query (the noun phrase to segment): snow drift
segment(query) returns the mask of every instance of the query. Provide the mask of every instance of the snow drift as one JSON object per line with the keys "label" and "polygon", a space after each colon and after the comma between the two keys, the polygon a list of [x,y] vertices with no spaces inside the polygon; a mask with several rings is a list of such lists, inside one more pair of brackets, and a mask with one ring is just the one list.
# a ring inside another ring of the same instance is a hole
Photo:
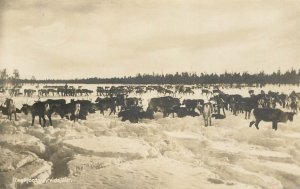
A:
{"label": "snow drift", "polygon": [[[260,130],[248,127],[251,120],[245,120],[243,114],[235,116],[228,112],[226,119],[218,120],[212,119],[212,127],[204,127],[203,117],[163,118],[159,113],[154,120],[143,120],[139,123],[135,124],[120,121],[116,116],[101,115],[97,113],[88,115],[88,120],[81,120],[77,123],[54,116],[53,121],[53,126],[42,128],[37,124],[30,126],[30,117],[19,114],[19,121],[8,121],[5,116],[0,115],[0,178],[1,188],[94,188],[157,188],[161,189],[168,188],[250,188],[295,189],[300,187],[300,116],[296,114],[294,122],[279,123],[277,132],[271,129],[271,123],[260,122]],[[39,178],[40,182],[23,185],[13,183],[13,177],[22,178]],[[47,178],[69,178],[73,182],[53,183],[44,183]],[[20,97],[19,104],[26,100]]]}

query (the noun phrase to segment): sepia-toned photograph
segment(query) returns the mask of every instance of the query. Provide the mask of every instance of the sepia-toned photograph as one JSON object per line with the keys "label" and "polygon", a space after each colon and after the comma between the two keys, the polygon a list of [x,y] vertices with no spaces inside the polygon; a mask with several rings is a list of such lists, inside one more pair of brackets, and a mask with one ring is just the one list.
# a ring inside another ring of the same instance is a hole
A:
{"label": "sepia-toned photograph", "polygon": [[300,0],[0,0],[0,189],[300,189]]}

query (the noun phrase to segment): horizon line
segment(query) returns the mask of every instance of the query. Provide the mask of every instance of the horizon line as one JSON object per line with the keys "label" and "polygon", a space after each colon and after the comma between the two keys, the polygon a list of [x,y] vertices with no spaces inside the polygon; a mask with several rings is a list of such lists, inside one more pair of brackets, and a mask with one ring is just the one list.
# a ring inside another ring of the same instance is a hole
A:
{"label": "horizon line", "polygon": [[[169,75],[176,75],[177,73],[180,75],[183,73],[194,74],[197,76],[201,76],[201,74],[209,75],[214,74],[218,75],[219,76],[226,73],[229,74],[240,74],[247,73],[250,75],[254,75],[258,74],[263,73],[266,75],[270,75],[279,71],[282,74],[292,71],[296,71],[300,72],[300,68],[296,69],[292,67],[292,68],[285,70],[287,71],[283,71],[280,69],[275,70],[277,71],[265,72],[265,70],[261,70],[256,72],[244,71],[236,72],[238,71],[229,71],[225,70],[225,71],[220,73],[214,72],[190,72],[186,71],[171,73],[172,72],[165,73],[161,72],[161,73],[156,72],[148,73],[137,73],[134,75],[125,76],[127,75],[120,76],[102,77],[93,76],[89,77],[73,78],[45,78],[43,79],[39,78],[35,78],[36,81],[51,80],[61,80],[59,81],[66,80],[80,80],[95,79],[93,78],[100,79],[112,79],[114,78],[119,79],[130,78],[128,77],[134,78],[138,76],[139,75],[143,76],[144,75],[156,76]],[[33,80],[30,78],[24,77],[26,78],[20,78],[20,80]]]}

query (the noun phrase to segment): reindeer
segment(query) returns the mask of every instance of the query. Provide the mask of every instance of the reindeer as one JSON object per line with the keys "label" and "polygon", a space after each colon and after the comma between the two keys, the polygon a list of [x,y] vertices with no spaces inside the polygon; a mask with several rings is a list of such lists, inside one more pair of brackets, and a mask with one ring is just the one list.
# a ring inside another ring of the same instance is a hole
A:
{"label": "reindeer", "polygon": [[7,114],[9,120],[13,119],[12,118],[12,114],[16,115],[15,116],[15,120],[17,121],[17,115],[16,117],[17,110],[14,102],[13,99],[11,99],[7,98],[4,103],[6,107],[2,107],[2,112],[3,114]]}
{"label": "reindeer", "polygon": [[[52,126],[51,113],[52,115],[53,111],[50,107],[49,103],[41,102],[42,101],[37,101],[31,106],[27,104],[23,104],[23,106],[21,109],[22,112],[26,115],[28,115],[28,113],[31,113],[32,117],[32,122],[31,126],[35,125],[34,124],[35,118],[35,116],[39,116],[39,122],[41,126],[45,127],[46,123],[45,114],[48,118],[51,126]],[[41,119],[43,119],[43,124],[41,123]]]}

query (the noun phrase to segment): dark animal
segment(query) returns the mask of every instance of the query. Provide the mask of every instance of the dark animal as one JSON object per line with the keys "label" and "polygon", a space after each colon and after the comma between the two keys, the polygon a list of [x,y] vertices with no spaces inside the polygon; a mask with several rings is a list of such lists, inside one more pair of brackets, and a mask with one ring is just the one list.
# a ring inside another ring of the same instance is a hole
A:
{"label": "dark animal", "polygon": [[294,113],[290,112],[283,112],[282,110],[278,109],[261,108],[257,108],[255,109],[254,109],[253,113],[255,117],[255,121],[251,121],[249,127],[250,127],[254,124],[257,129],[259,129],[258,124],[259,126],[260,121],[272,122],[272,129],[273,129],[277,130],[277,126],[278,122],[282,122],[293,121],[293,119]]}
{"label": "dark animal", "polygon": [[282,92],[279,96],[278,94],[278,97],[282,103],[282,107],[285,108],[286,108],[286,104],[288,100],[288,95],[287,95],[283,93]]}
{"label": "dark animal", "polygon": [[229,95],[229,107],[231,111],[232,111],[234,115],[236,115],[240,112],[242,111],[242,96],[237,94],[233,95]]}
{"label": "dark animal", "polygon": [[154,119],[154,117],[153,112],[147,111],[140,111],[139,114],[139,119]]}
{"label": "dark animal", "polygon": [[76,118],[76,112],[78,109],[78,118],[86,120],[86,116],[90,113],[94,113],[96,108],[94,104],[91,101],[87,100],[79,100],[73,101],[75,100],[71,99],[71,103],[74,104],[75,104],[75,111],[74,115]]}
{"label": "dark animal", "polygon": [[193,92],[192,88],[188,87],[186,87],[183,92],[183,94],[190,94],[188,95],[194,94],[194,90]]}
{"label": "dark animal", "polygon": [[207,89],[202,89],[202,94],[201,92],[202,96],[204,93],[206,96],[214,94],[212,93],[213,92]]}
{"label": "dark animal", "polygon": [[182,118],[183,117],[189,116],[196,117],[194,116],[199,116],[200,114],[194,111],[190,111],[185,107],[174,107],[174,113],[176,113],[178,117]]}
{"label": "dark animal", "polygon": [[117,94],[116,97],[111,97],[111,100],[114,101],[115,101],[115,105],[118,109],[118,110],[122,109],[123,106],[124,108],[126,101],[126,99],[127,95],[123,94]]}
{"label": "dark animal", "polygon": [[66,104],[66,100],[64,99],[48,99],[45,101],[43,102],[50,105],[50,108],[62,106],[62,105]]}
{"label": "dark animal", "polygon": [[109,114],[110,116],[113,112],[115,115],[116,111],[116,100],[112,98],[99,98],[99,97],[95,100],[97,108],[100,110],[100,114],[101,112],[104,116],[104,111],[110,109],[110,113]]}
{"label": "dark animal", "polygon": [[125,121],[128,120],[132,123],[138,123],[139,117],[139,111],[135,109],[126,109],[128,110],[124,110],[118,113],[118,117],[122,117],[121,121]]}
{"label": "dark animal", "polygon": [[52,96],[56,95],[54,94],[58,92],[57,91],[56,89],[47,89],[48,94],[52,93]]}
{"label": "dark animal", "polygon": [[132,108],[121,111],[118,113],[118,117],[122,117],[121,121],[125,121],[128,120],[132,123],[138,123],[139,119],[154,119],[153,112],[147,111],[143,111],[141,107],[130,107]]}
{"label": "dark animal", "polygon": [[212,114],[212,118],[213,117],[216,119],[224,119],[226,117],[224,115],[220,114]]}
{"label": "dark animal", "polygon": [[82,97],[82,94],[85,94],[87,96],[91,95],[93,92],[92,90],[86,89],[77,89],[77,91],[75,90],[76,93],[78,91]]}
{"label": "dark animal", "polygon": [[39,89],[38,92],[39,95],[42,96],[48,96],[49,95],[49,91],[46,89]]}
{"label": "dark animal", "polygon": [[213,89],[212,93],[213,91],[213,94],[219,94],[223,93],[221,90],[217,89]]}
{"label": "dark animal", "polygon": [[30,89],[24,89],[24,96],[32,97],[32,96],[34,92],[35,94],[36,90]]}
{"label": "dark animal", "polygon": [[131,109],[129,108],[137,106],[141,103],[141,98],[132,97],[124,99],[124,102],[122,108],[121,106],[121,110],[127,109]]}
{"label": "dark animal", "polygon": [[295,100],[293,100],[291,101],[289,106],[290,106],[292,112],[294,113],[298,113],[298,104],[299,102]]}
{"label": "dark animal", "polygon": [[170,96],[166,96],[164,97],[152,98],[149,103],[148,106],[147,110],[153,112],[161,112],[163,113],[163,117],[167,117],[169,114],[173,112],[173,108],[176,107],[180,106],[180,101],[178,98],[174,98]]}
{"label": "dark animal", "polygon": [[[32,117],[32,127],[34,124],[35,116],[39,116],[39,122],[41,126],[45,127],[46,123],[45,114],[48,118],[51,126],[52,124],[51,115],[53,112],[53,111],[50,107],[49,103],[44,103],[46,102],[37,101],[39,102],[35,102],[32,106],[26,105],[28,104],[23,104],[23,106],[21,109],[22,112],[26,115],[29,113],[31,113]],[[43,119],[43,124],[41,123],[41,119]]]}
{"label": "dark animal", "polygon": [[76,120],[81,119],[86,120],[86,117],[91,110],[92,109],[92,105],[91,101],[85,100],[79,100],[75,101],[72,99],[70,103],[59,105],[61,106],[55,106],[53,111],[59,114],[61,118],[65,118],[76,121]]}
{"label": "dark animal", "polygon": [[63,106],[56,107],[54,108],[54,112],[58,114],[61,118],[65,118],[69,119],[74,118],[75,108],[75,104],[73,103],[69,103],[65,104],[61,105]]}
{"label": "dark animal", "polygon": [[254,95],[254,90],[250,89],[252,90],[249,90],[248,92],[250,96]]}
{"label": "dark animal", "polygon": [[96,92],[97,92],[97,96],[105,95],[106,94],[106,90],[102,87],[97,87]]}
{"label": "dark animal", "polygon": [[[182,104],[186,106],[184,107],[186,107],[188,111],[195,111],[195,109],[196,109],[198,105],[202,107],[204,103],[204,100],[200,99],[186,99],[184,100],[183,100]],[[200,108],[199,110],[200,114],[202,112]]]}
{"label": "dark animal", "polygon": [[166,95],[174,95],[174,92],[172,90],[166,89],[164,91],[165,96]]}
{"label": "dark animal", "polygon": [[245,112],[245,119],[248,119],[246,118],[250,119],[250,116],[252,109],[258,108],[258,103],[254,97],[253,96],[249,98],[249,97],[242,98],[241,100],[241,104],[242,108]]}

